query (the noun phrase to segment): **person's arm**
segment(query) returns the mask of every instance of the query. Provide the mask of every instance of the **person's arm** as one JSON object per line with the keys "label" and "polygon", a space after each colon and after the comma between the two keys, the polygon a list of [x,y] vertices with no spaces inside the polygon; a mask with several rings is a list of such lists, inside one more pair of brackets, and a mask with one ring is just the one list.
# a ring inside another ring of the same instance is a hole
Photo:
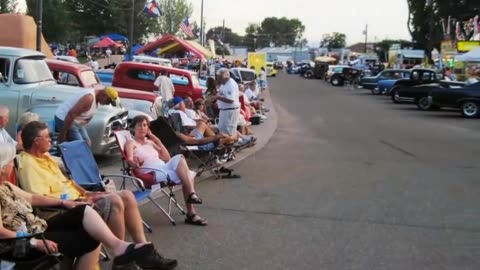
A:
{"label": "person's arm", "polygon": [[16,196],[24,198],[28,202],[34,207],[61,207],[70,209],[75,207],[79,205],[86,204],[83,202],[79,202],[63,200],[60,199],[37,194],[33,194],[25,191],[21,189],[14,185],[9,185],[13,191]]}
{"label": "person's arm", "polygon": [[186,144],[196,144],[200,145],[209,143],[217,141],[222,138],[226,136],[222,134],[218,134],[214,136],[210,137],[206,137],[199,139],[194,138],[196,137],[189,136],[182,133],[176,133],[179,138]]}
{"label": "person's arm", "polygon": [[138,160],[134,156],[134,146],[135,148],[134,141],[132,140],[128,140],[125,147],[125,151],[126,157],[127,155],[126,161],[129,165],[130,166],[135,169],[140,167],[141,165]]}
{"label": "person's arm", "polygon": [[72,125],[74,119],[83,113],[89,111],[94,101],[94,99],[93,95],[88,94],[88,95],[83,96],[70,110],[65,117],[63,126],[59,136],[59,141],[62,142],[66,140],[68,131]]}
{"label": "person's arm", "polygon": [[153,134],[149,128],[147,135],[147,136],[151,141],[153,146],[157,151],[159,155],[159,158],[165,161],[171,160],[170,159],[171,157],[168,151],[168,150],[163,144],[160,139]]}

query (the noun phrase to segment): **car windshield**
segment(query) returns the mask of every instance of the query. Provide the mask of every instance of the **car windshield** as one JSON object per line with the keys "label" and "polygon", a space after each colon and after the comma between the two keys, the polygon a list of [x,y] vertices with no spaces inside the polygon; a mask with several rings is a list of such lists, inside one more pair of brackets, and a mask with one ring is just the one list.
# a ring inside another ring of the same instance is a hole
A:
{"label": "car windshield", "polygon": [[81,74],[82,80],[85,82],[85,86],[88,87],[95,85],[100,84],[94,71],[90,70],[86,70],[88,71],[83,71]]}
{"label": "car windshield", "polygon": [[255,73],[250,71],[240,71],[242,79],[242,81],[254,81],[255,79]]}
{"label": "car windshield", "polygon": [[15,64],[13,77],[13,81],[18,84],[28,84],[41,82],[48,81],[54,81],[54,79],[46,62],[45,62],[43,57],[32,57],[30,58],[22,58],[17,60]]}

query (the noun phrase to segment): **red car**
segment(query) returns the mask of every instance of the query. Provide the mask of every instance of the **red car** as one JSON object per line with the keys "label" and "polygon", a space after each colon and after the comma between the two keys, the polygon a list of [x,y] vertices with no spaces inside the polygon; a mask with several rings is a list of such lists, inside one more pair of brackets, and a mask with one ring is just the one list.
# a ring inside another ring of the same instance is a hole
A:
{"label": "red car", "polygon": [[[46,62],[59,84],[64,84],[86,88],[104,88],[105,86],[101,84],[95,72],[88,66],[64,61],[47,59]],[[162,103],[161,98],[153,93],[129,89],[125,88],[115,87],[121,100],[121,105],[128,110],[136,110],[148,114],[155,120],[160,115]]]}
{"label": "red car", "polygon": [[168,67],[152,64],[136,62],[124,62],[117,65],[115,69],[112,82],[112,86],[117,87],[122,87],[139,90],[152,92],[154,91],[158,91],[158,87],[153,84],[155,80],[159,75],[161,71],[166,70],[174,85],[175,89],[175,96],[186,97],[190,97],[194,100],[199,98],[203,98],[203,91],[196,73],[186,70]]}

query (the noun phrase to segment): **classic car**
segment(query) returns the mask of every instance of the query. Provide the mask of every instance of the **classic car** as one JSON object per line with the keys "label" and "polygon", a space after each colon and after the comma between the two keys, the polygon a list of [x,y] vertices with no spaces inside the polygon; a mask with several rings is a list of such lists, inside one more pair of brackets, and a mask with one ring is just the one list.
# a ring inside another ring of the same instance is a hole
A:
{"label": "classic car", "polygon": [[[58,76],[58,83],[74,86],[79,86],[83,88],[89,88],[102,89],[106,86],[102,85],[95,73],[89,66],[61,61],[47,59],[46,61],[51,71]],[[120,106],[128,110],[128,119],[129,121],[139,114],[146,114],[152,119],[156,119],[160,116],[162,101],[161,97],[149,92],[116,87],[115,88],[119,95],[121,102]]]}
{"label": "classic car", "polygon": [[[11,118],[7,127],[7,131],[11,134],[16,134],[15,126],[18,120],[25,111],[32,111],[38,113],[42,121],[49,122],[53,121],[55,111],[59,104],[63,102],[77,92],[79,88],[71,86],[57,84],[45,61],[45,55],[36,51],[9,47],[0,47],[0,100],[9,107]],[[117,129],[123,129],[127,127],[127,118],[128,112],[123,109],[110,106],[100,106],[96,114],[87,126],[87,130],[92,141],[92,150],[94,154],[106,154],[116,147],[113,131]]]}
{"label": "classic car", "polygon": [[325,76],[327,71],[328,71],[329,64],[325,62],[315,62],[315,64],[313,68],[309,66],[310,68],[305,70],[304,73],[304,77],[310,79],[316,78],[317,79],[324,79]]}
{"label": "classic car", "polygon": [[230,71],[231,78],[235,80],[238,83],[245,83],[249,82],[257,80],[256,79],[256,73],[254,69],[244,68],[231,68]]}
{"label": "classic car", "polygon": [[277,71],[275,67],[274,68],[274,63],[272,62],[267,62],[266,65],[266,73],[268,77],[276,77],[277,73]]}
{"label": "classic car", "polygon": [[197,74],[193,72],[175,68],[171,68],[154,64],[131,62],[123,62],[118,64],[113,73],[112,86],[116,87],[120,87],[151,92],[158,91],[158,88],[153,83],[159,75],[161,71],[165,70],[171,78],[175,88],[175,96],[190,97],[193,99],[203,98],[203,93],[204,89],[201,86]]}
{"label": "classic car", "polygon": [[340,72],[336,72],[332,75],[330,79],[330,83],[334,86],[342,86],[346,83],[344,82],[349,82],[351,83],[359,79],[362,73],[362,71],[361,70],[349,67],[341,67],[341,71]]}
{"label": "classic car", "polygon": [[439,79],[443,76],[435,72],[435,70],[421,68],[412,70],[408,79],[402,79],[397,81],[391,89],[391,98],[394,103],[408,102],[412,103],[416,103],[419,109],[425,110],[434,109],[428,101],[428,95],[429,91],[435,88],[446,89],[457,86],[461,86],[464,84],[460,82],[443,81]]}
{"label": "classic car", "polygon": [[435,89],[431,90],[428,96],[429,102],[435,106],[439,107],[460,108],[462,115],[467,118],[476,118],[480,116],[480,83],[479,81],[469,84],[459,88],[451,89]]}
{"label": "classic car", "polygon": [[374,91],[377,87],[378,86],[378,82],[382,80],[396,79],[397,80],[405,77],[404,74],[409,74],[409,70],[400,70],[388,69],[382,71],[375,76],[370,76],[361,78],[360,81],[360,85],[362,88],[372,90],[372,93],[376,95],[380,94],[380,91]]}

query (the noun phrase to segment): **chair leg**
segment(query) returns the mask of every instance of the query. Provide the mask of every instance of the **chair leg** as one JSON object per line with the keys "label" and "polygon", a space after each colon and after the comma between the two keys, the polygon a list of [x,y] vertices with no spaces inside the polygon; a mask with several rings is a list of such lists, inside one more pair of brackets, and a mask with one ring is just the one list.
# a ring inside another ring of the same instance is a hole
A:
{"label": "chair leg", "polygon": [[149,224],[142,220],[143,226],[147,229],[149,233],[152,233],[153,231],[151,228],[151,226]]}
{"label": "chair leg", "polygon": [[168,193],[163,189],[160,191],[169,198],[169,215],[170,213],[171,208],[170,206],[172,202],[173,202],[175,206],[179,209],[182,214],[184,215],[187,213],[184,210],[177,201],[172,188],[170,188],[170,193]]}
{"label": "chair leg", "polygon": [[159,204],[150,196],[147,198],[162,211],[167,218],[171,221],[172,225],[176,226],[176,223],[168,212]]}
{"label": "chair leg", "polygon": [[100,253],[101,256],[103,261],[109,261],[110,259],[110,257],[107,251],[103,245],[102,245]]}

